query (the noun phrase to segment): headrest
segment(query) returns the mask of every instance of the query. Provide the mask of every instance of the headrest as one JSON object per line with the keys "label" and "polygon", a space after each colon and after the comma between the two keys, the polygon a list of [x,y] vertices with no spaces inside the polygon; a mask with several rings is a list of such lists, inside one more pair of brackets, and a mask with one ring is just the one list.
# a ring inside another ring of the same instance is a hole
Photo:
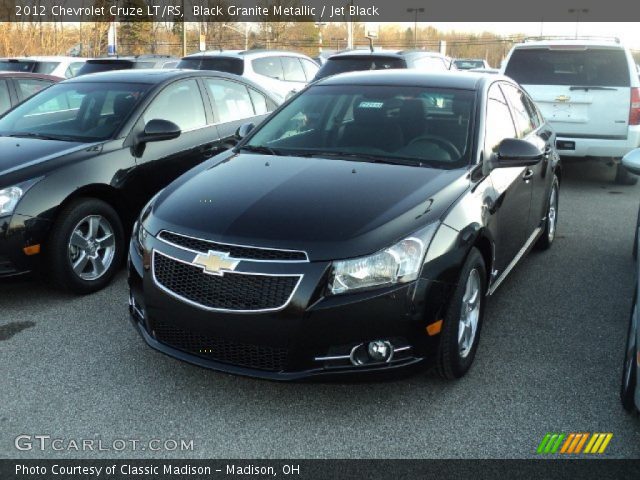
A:
{"label": "headrest", "polygon": [[406,120],[413,121],[424,121],[426,111],[424,103],[421,99],[412,98],[404,101],[401,108],[401,117]]}

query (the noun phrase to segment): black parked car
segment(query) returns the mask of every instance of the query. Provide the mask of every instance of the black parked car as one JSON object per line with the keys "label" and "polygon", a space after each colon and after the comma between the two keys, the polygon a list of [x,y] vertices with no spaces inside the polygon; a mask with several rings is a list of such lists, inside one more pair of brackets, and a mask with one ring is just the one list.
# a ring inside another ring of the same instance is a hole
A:
{"label": "black parked car", "polygon": [[130,308],[134,324],[150,346],[177,358],[218,370],[277,379],[291,379],[318,374],[393,369],[428,360],[435,361],[443,377],[458,378],[469,369],[477,349],[487,293],[491,295],[532,245],[548,248],[555,238],[560,174],[554,143],[555,136],[525,92],[508,78],[494,75],[429,74],[406,71],[349,73],[319,81],[284,105],[234,149],[209,160],[168,186],[143,209],[130,244]]}
{"label": "black parked car", "polygon": [[237,125],[249,119],[255,123],[275,107],[274,99],[258,86],[233,75],[216,72],[153,70],[96,73],[61,82],[32,97],[0,118],[0,276],[13,275],[41,267],[57,286],[81,293],[94,291],[106,285],[123,259],[126,246],[125,238],[141,208],[155,193],[190,168],[232,146]]}
{"label": "black parked car", "polygon": [[314,77],[314,81],[333,75],[348,72],[370,70],[409,69],[415,69],[433,72],[444,72],[451,69],[451,59],[439,53],[419,50],[396,51],[388,50],[377,50],[373,51],[361,50],[352,50],[338,53],[331,56],[324,62]]}
{"label": "black parked car", "polygon": [[[633,256],[635,261],[636,271],[636,279],[632,309],[629,323],[621,386],[621,399],[623,407],[629,411],[640,412],[640,370],[638,367],[640,364],[640,314],[638,301],[640,290],[640,271],[638,267],[638,260],[640,252],[639,248],[640,226],[640,212],[639,210],[637,222],[635,226],[635,239],[633,249]],[[636,149],[628,153],[622,160],[624,166],[631,172],[640,176],[640,149]]]}
{"label": "black parked car", "polygon": [[179,58],[168,55],[147,54],[149,55],[143,55],[123,57],[112,57],[89,59],[78,71],[77,76],[101,72],[116,70],[138,69],[175,68],[180,60]]}

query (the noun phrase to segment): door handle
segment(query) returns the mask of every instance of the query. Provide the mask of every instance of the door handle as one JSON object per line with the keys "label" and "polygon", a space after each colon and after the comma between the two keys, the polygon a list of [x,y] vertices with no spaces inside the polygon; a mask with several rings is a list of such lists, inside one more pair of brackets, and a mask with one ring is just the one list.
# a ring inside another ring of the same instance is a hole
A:
{"label": "door handle", "polygon": [[522,179],[528,182],[532,178],[534,174],[533,170],[527,168],[522,177]]}

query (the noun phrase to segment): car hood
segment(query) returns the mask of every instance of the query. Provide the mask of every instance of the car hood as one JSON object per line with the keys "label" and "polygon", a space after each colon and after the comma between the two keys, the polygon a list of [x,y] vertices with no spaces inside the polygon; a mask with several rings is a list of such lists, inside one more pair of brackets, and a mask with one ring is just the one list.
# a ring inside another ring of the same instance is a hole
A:
{"label": "car hood", "polygon": [[87,143],[74,142],[18,137],[0,137],[0,174],[0,178],[22,169],[34,166],[45,161],[65,155],[92,145]]}
{"label": "car hood", "polygon": [[449,170],[316,158],[284,157],[250,154],[237,154],[195,175],[186,175],[169,186],[158,198],[153,207],[152,214],[145,222],[145,227],[156,236],[162,229],[219,242],[273,248],[304,250],[312,261],[355,257],[371,253],[390,245],[439,218],[469,185],[466,170]]}

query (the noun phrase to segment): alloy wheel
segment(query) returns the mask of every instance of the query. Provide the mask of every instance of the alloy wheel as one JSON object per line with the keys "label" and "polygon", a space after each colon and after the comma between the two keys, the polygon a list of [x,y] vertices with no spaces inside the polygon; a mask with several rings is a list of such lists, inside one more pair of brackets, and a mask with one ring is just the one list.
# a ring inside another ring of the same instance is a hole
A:
{"label": "alloy wheel", "polygon": [[474,268],[470,273],[467,280],[462,301],[460,318],[458,332],[458,341],[459,353],[461,358],[466,358],[472,349],[476,336],[480,315],[482,296],[481,281],[479,271]]}
{"label": "alloy wheel", "polygon": [[75,274],[83,280],[91,281],[96,280],[105,274],[111,266],[115,253],[115,240],[113,228],[106,218],[100,215],[91,215],[82,219],[74,228],[68,243],[68,257]]}

